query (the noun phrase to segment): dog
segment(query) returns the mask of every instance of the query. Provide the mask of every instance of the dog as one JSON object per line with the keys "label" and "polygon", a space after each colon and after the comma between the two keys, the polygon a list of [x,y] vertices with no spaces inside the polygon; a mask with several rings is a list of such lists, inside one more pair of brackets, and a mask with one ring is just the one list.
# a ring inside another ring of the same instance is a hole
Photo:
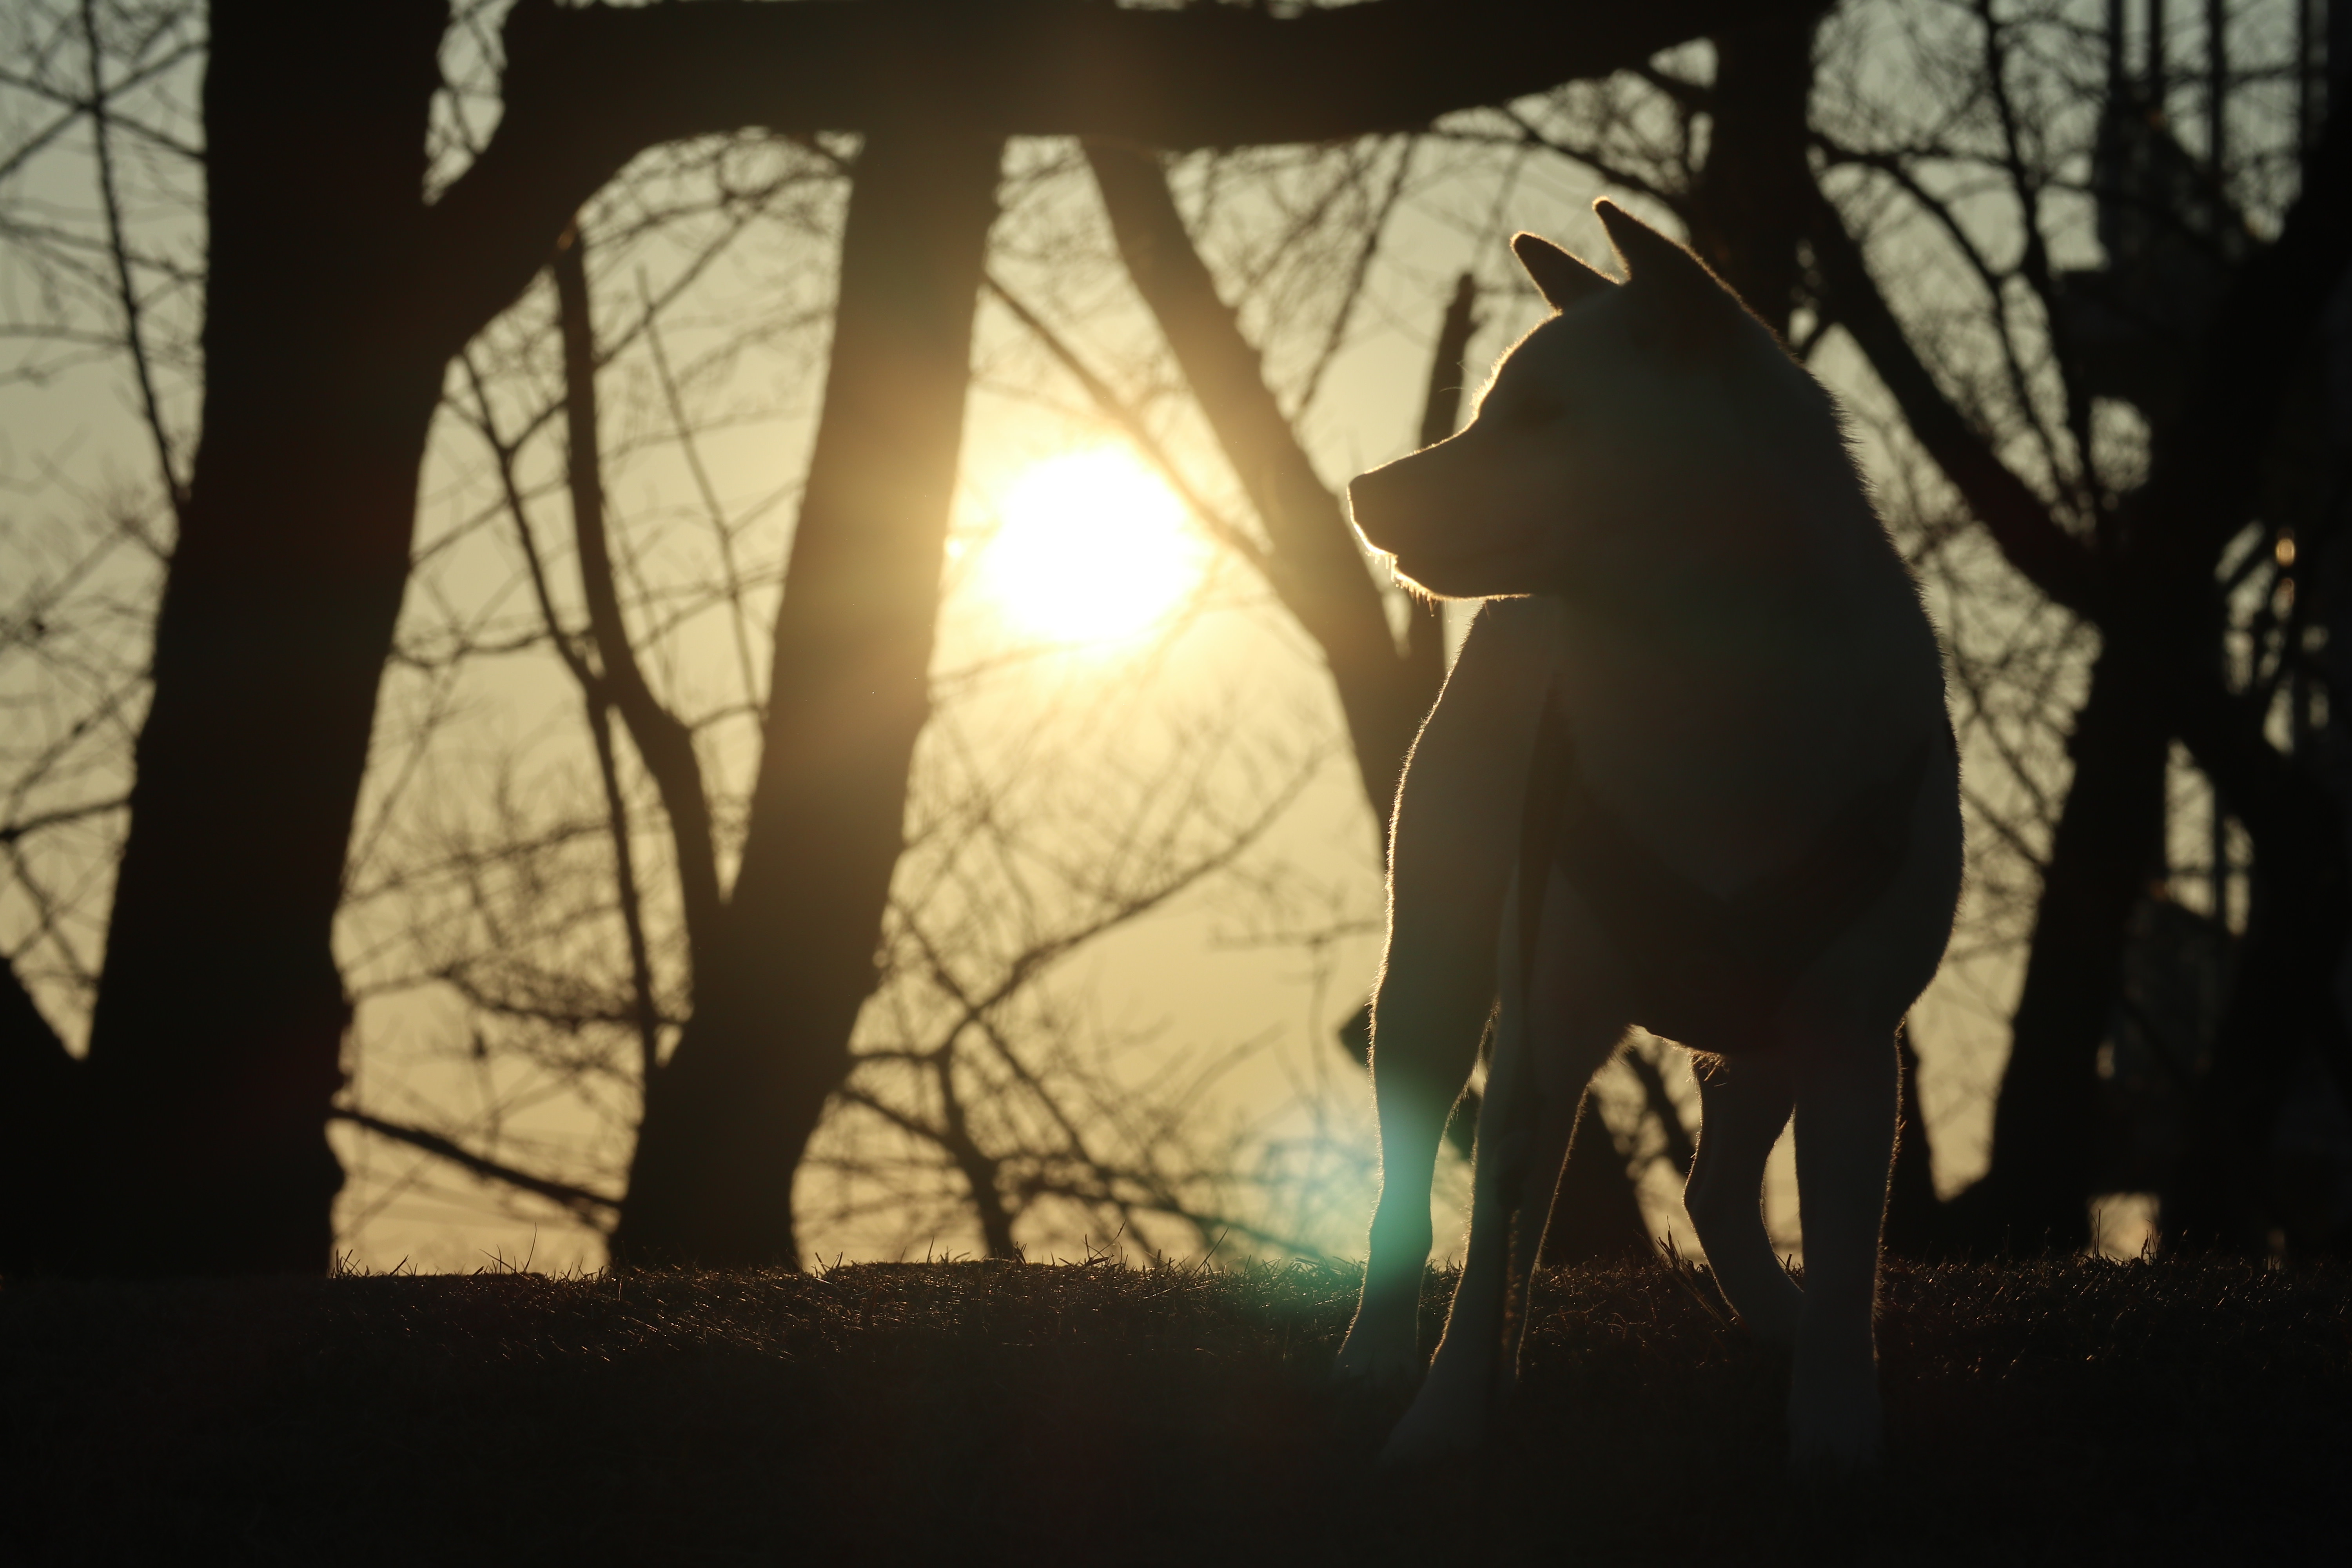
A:
{"label": "dog", "polygon": [[[1896,1125],[1898,1028],[1941,962],[1959,895],[1963,853],[1957,753],[1945,704],[1942,653],[1914,580],[1872,507],[1830,395],[1695,255],[1604,200],[1595,206],[1626,277],[1621,284],[1533,234],[1515,237],[1515,254],[1555,312],[1507,353],[1462,433],[1352,481],[1353,521],[1402,584],[1435,597],[1486,600],[1411,754],[1392,820],[1387,947],[1374,997],[1372,1058],[1382,1170],[1361,1300],[1339,1359],[1341,1376],[1393,1384],[1419,1373],[1416,1313],[1432,1238],[1429,1203],[1436,1144],[1492,1020],[1491,1061],[1475,1128],[1473,1211],[1465,1268],[1433,1363],[1383,1455],[1405,1462],[1477,1446],[1516,1379],[1527,1286],[1587,1083],[1637,1025],[1691,1048],[1704,1122],[1685,1201],[1720,1289],[1752,1333],[1791,1352],[1790,1460],[1801,1468],[1850,1469],[1874,1464],[1884,1442],[1873,1323],[1882,1226]],[[1776,1258],[1760,1217],[1762,1168],[1793,1111],[1805,1260],[1801,1290]]]}

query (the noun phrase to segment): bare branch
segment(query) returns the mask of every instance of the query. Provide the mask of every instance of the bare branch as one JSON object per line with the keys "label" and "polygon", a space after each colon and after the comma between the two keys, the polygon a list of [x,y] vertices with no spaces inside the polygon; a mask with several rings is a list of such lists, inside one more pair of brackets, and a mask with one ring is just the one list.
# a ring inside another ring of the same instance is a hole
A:
{"label": "bare branch", "polygon": [[1206,531],[1221,546],[1234,553],[1270,582],[1274,567],[1258,543],[1198,492],[1134,405],[1124,398],[1087,364],[1073,346],[993,275],[985,278],[984,286],[1078,383],[1101,415],[1114,424],[1160,476]]}
{"label": "bare branch", "polygon": [[88,52],[90,84],[89,114],[109,250],[113,267],[119,303],[123,312],[125,342],[140,393],[143,417],[152,443],[164,495],[176,518],[184,512],[186,498],[155,385],[143,327],[142,309],[127,245],[122,207],[117,187],[110,130],[108,91],[103,77],[103,54],[94,0],[81,0],[81,17]]}
{"label": "bare branch", "polygon": [[644,678],[623,616],[605,531],[594,383],[596,364],[582,239],[575,226],[559,245],[551,267],[558,290],[563,343],[570,460],[568,467],[583,593],[610,700],[620,712],[658,790],[670,822],[689,947],[699,967],[709,952],[721,910],[717,862],[709,801],[691,730],[662,703]]}
{"label": "bare branch", "polygon": [[[742,594],[743,577],[735,560],[732,530],[704,462],[657,325],[658,312],[642,271],[639,278],[643,331],[678,444],[709,518],[720,558],[726,591],[731,609],[730,622],[745,701],[757,705],[761,695],[753,664]],[[588,298],[583,279],[581,288],[563,293],[564,307],[570,310],[575,299],[583,310]],[[584,319],[581,336],[593,344],[593,333]],[[576,227],[571,248],[576,252],[581,245]]]}
{"label": "bare branch", "polygon": [[1658,0],[1638,7],[1571,0],[1532,9],[1507,0],[1395,0],[1282,15],[1257,6],[1118,7],[1065,0],[934,0],[919,5],[864,0],[794,5],[722,0],[690,6],[559,7],[550,0],[523,0],[505,22],[504,113],[489,145],[437,203],[430,222],[447,276],[448,335],[460,341],[522,289],[571,215],[644,148],[758,125],[781,132],[863,129],[901,121],[956,124],[982,135],[1084,135],[1169,149],[1320,141],[1420,127],[1442,114],[1642,64],[1661,48],[1762,12],[1801,11],[1811,0]]}
{"label": "bare branch", "polygon": [[1194,247],[1155,155],[1090,142],[1086,150],[1129,273],[1160,324],[1229,462],[1257,510],[1273,547],[1267,581],[1325,655],[1347,719],[1365,794],[1378,818],[1385,823],[1410,741],[1435,694],[1423,668],[1402,660],[1342,500],[1325,487],[1265,382],[1258,353],[1246,340]]}
{"label": "bare branch", "polygon": [[[2001,129],[2002,166],[2018,205],[2021,239],[2019,271],[2040,301],[2046,320],[2056,322],[2060,307],[2057,279],[2048,255],[2042,206],[2045,180],[2026,157],[2021,125],[2010,91],[2004,25],[1990,0],[1976,0],[1983,33],[1986,87]],[[2019,413],[2029,421],[2042,448],[2053,485],[2075,491],[2081,510],[2096,523],[2105,521],[2105,500],[2090,479],[2090,400],[2079,388],[2079,377],[2070,374],[2063,377],[2070,429],[2079,464],[2072,472],[2062,463],[2057,445],[2038,416],[2015,352],[2005,300],[1997,287],[1990,300]],[[2063,361],[2066,349],[2064,333],[2056,333],[2052,346]]]}
{"label": "bare branch", "polygon": [[1401,199],[1418,144],[1413,138],[1405,138],[1386,190],[1363,226],[1363,235],[1323,342],[1295,400],[1290,416],[1294,422],[1311,407],[1326,371],[1343,345],[1388,224]]}
{"label": "bare branch", "polygon": [[78,822],[125,808],[129,803],[129,796],[126,795],[47,811],[0,826],[0,845],[8,845],[47,829]]}
{"label": "bare branch", "polygon": [[331,1117],[442,1158],[483,1179],[498,1182],[559,1204],[595,1228],[605,1229],[621,1206],[619,1199],[513,1168],[465,1148],[452,1139],[431,1131],[395,1122],[353,1109],[338,1109]]}
{"label": "bare branch", "polygon": [[2090,557],[2083,543],[2063,529],[2038,494],[2001,461],[1986,435],[1973,426],[1939,386],[1872,277],[1860,247],[1832,202],[1814,186],[1809,186],[1811,210],[1806,230],[1826,297],[1824,305],[1859,346],[1904,413],[1911,430],[2000,546],[2006,559],[2053,600],[2095,619],[2098,588]]}

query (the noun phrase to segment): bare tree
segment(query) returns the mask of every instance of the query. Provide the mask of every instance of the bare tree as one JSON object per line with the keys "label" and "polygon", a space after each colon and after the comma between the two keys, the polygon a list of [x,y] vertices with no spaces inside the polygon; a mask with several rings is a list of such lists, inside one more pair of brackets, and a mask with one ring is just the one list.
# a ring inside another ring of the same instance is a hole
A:
{"label": "bare tree", "polygon": [[[1399,1],[1289,17],[1216,6],[1172,13],[1037,4],[927,7],[914,31],[900,6],[514,7],[499,39],[500,119],[476,157],[441,168],[429,156],[448,11],[425,0],[387,0],[293,31],[268,9],[223,1],[209,11],[204,99],[207,239],[202,430],[170,492],[185,492],[156,625],[151,683],[87,1058],[58,1069],[85,1082],[90,1121],[71,1268],[218,1270],[316,1267],[341,1174],[322,1139],[349,1011],[330,941],[409,555],[419,463],[451,361],[531,279],[582,203],[642,149],[740,127],[869,132],[845,241],[841,330],[778,647],[768,718],[788,742],[769,747],[715,971],[698,977],[697,1027],[646,1119],[629,1244],[654,1255],[768,1261],[794,1256],[784,1177],[841,1070],[899,834],[904,761],[919,721],[933,574],[961,408],[961,364],[1000,140],[1008,133],[1094,133],[1171,147],[1331,137],[1396,126],[1637,58],[1697,26],[1709,7],[1569,8],[1516,21],[1519,48],[1485,47],[1477,14]],[[765,958],[757,933],[797,931],[816,989],[781,1006],[740,976]],[[860,642],[893,695],[864,719],[831,655]],[[931,390],[878,407],[867,392],[888,360]],[[837,529],[884,522],[908,558],[874,561]],[[873,594],[889,628],[853,621],[855,597],[810,602],[829,572],[845,595]],[[116,1221],[136,1210],[149,1247],[136,1260],[114,1250]],[[111,100],[103,81],[73,103],[75,124]],[[776,1045],[766,1026],[782,1016],[805,1046]],[[36,1035],[15,1055],[55,1058],[60,1047]],[[673,1104],[707,1136],[668,1131]]]}
{"label": "bare tree", "polygon": [[[75,1244],[86,1077],[58,1046],[60,1032],[79,1039],[99,989],[114,864],[124,829],[132,745],[144,716],[154,596],[184,505],[192,455],[203,265],[191,178],[201,161],[191,87],[204,38],[180,7],[127,10],[86,5],[19,7],[5,21],[0,253],[5,258],[0,395],[10,399],[0,534],[5,598],[0,612],[0,754],[7,783],[0,820],[10,974],[0,987],[0,1258],[54,1258]],[[84,433],[40,416],[43,400],[118,373],[140,448],[128,473],[79,462]],[[81,178],[60,185],[47,175],[69,162]]]}
{"label": "bare tree", "polygon": [[[2237,568],[2266,559],[2283,573],[2308,549],[2321,561],[2339,510],[2304,511],[2258,481],[2311,367],[2323,314],[2352,260],[2352,168],[2341,114],[2314,134],[2307,98],[2261,154],[2218,138],[2239,80],[2309,80],[2308,37],[2283,58],[2231,66],[2223,30],[2205,34],[2208,146],[2191,154],[2168,121],[2162,14],[2145,73],[2126,62],[2121,5],[2096,33],[2105,82],[2067,68],[2058,45],[2085,37],[2063,14],[1979,12],[1972,20],[1974,112],[1953,127],[2023,226],[2013,265],[1994,269],[1953,202],[1905,154],[1824,147],[1828,160],[1885,181],[1963,245],[1991,298],[2017,301],[2031,317],[1992,313],[2011,446],[1947,392],[1889,308],[1845,220],[1823,200],[1807,229],[1828,313],[1854,337],[1925,448],[2020,572],[2048,597],[2097,628],[2100,645],[2067,746],[2073,772],[2042,868],[2042,889],[1995,1126],[1991,1169],[1950,1216],[1960,1239],[2080,1242],[2095,1185],[2096,1057],[2109,1035],[2135,910],[2166,860],[2165,767],[2177,735],[2253,838],[2255,904],[2201,1098],[2210,1110],[2168,1196],[2166,1227],[2178,1237],[2262,1246],[2261,1146],[2292,1064],[2308,1042],[2347,1082],[2343,1019],[2330,985],[2347,933],[2339,816],[2325,742],[2306,707],[2275,743],[2263,730],[2303,653],[2294,616],[2256,612],[2252,668],[2233,680],[2227,658]],[[2068,272],[2051,257],[2064,193],[2067,114],[2097,126],[2088,162],[2105,268]],[[2118,456],[2100,427],[2102,397],[2131,404],[2147,421],[2145,463]],[[2247,222],[2246,200],[2262,201],[2267,242]],[[2231,550],[2251,525],[2262,548]]]}
{"label": "bare tree", "polygon": [[[1114,1093],[1067,1017],[1041,1003],[1035,982],[1094,935],[1116,928],[1228,865],[1257,828],[1180,856],[1169,841],[1139,854],[1140,823],[1171,833],[1214,805],[1195,784],[1173,816],[1153,808],[1160,788],[1109,810],[1099,761],[1059,807],[1029,811],[1066,840],[1079,821],[1104,818],[1095,855],[1052,852],[1005,803],[1011,779],[1065,777],[1077,760],[994,748],[987,768],[940,736],[966,733],[971,677],[934,674],[933,687],[961,693],[929,721],[933,763],[969,776],[963,793],[927,808],[920,789],[885,938],[878,1004],[890,1032],[853,1049],[853,1069],[815,1170],[827,1180],[826,1225],[873,1233],[887,1212],[918,1241],[971,1215],[990,1251],[1013,1250],[1014,1235],[1160,1235],[1297,1249],[1304,1231],[1266,1229],[1285,1180],[1244,1174],[1240,1144],[1205,1148],[1190,1110],[1198,1092]],[[709,824],[740,811],[707,793],[690,724],[676,717],[644,670],[668,659],[656,600],[637,587],[624,605],[600,473],[598,374],[614,356],[596,350],[583,241],[570,239],[553,263],[569,479],[583,631],[567,630],[556,562],[530,521],[521,436],[554,423],[527,405],[503,416],[470,353],[463,415],[489,448],[542,636],[583,696],[603,804],[552,821],[520,805],[520,786],[500,785],[497,819],[375,879],[404,886],[446,878],[463,883],[468,920],[427,919],[410,939],[429,955],[394,985],[429,978],[459,993],[477,1017],[472,1050],[484,1063],[520,1059],[587,1106],[630,1100],[663,1071],[664,1040],[691,1014],[691,978],[707,961],[694,889],[722,882]],[[530,1147],[498,1109],[526,1092],[517,1083],[453,1123],[446,1109],[406,1123],[369,1110],[346,1112],[358,1125],[570,1210],[601,1230],[619,1210],[613,1171],[560,1180],[561,1151]],[[1205,531],[1263,572],[1265,549],[1213,509],[1144,416],[1013,281],[991,276],[988,291],[1078,395],[1080,412],[1130,442],[1189,499]],[[1282,268],[1307,280],[1318,247],[1332,256],[1332,287],[1297,299],[1332,315],[1317,365],[1353,308],[1391,201],[1349,215],[1333,196],[1359,175],[1362,160],[1344,153],[1294,162],[1294,173],[1328,172],[1303,187],[1328,245],[1285,219],[1276,225]],[[634,813],[606,715],[618,709],[673,828],[667,856],[646,858],[656,879],[675,862],[685,937],[675,941],[669,899],[646,884],[630,841]],[[1469,290],[1458,287],[1437,345],[1423,421],[1452,425],[1472,322]],[[652,367],[697,485],[709,486],[652,310],[619,332]],[[1614,1149],[1588,1138],[1619,1231],[1638,1240],[1642,1224]],[[1036,864],[1082,899],[1063,921],[1038,925]],[[455,631],[419,642],[478,658],[492,648]],[[1371,581],[1327,495],[1347,569],[1366,587]],[[1088,705],[1108,720],[1136,701],[1118,684]],[[656,984],[654,952],[678,953],[685,979]],[[791,187],[786,172],[734,184],[769,195]],[[601,952],[578,945],[590,925],[620,928]],[[742,596],[728,581],[694,588],[704,604]],[[851,161],[817,147],[810,164],[848,170]],[[722,500],[705,495],[718,538],[727,537]],[[1092,724],[1097,747],[1132,721]],[[625,1031],[637,1039],[634,1070],[618,1047]],[[1276,413],[1280,440],[1297,442],[1286,416]],[[1439,653],[1430,619],[1421,658]],[[646,627],[644,651],[631,647],[630,625]],[[1096,889],[1095,861],[1118,874]]]}

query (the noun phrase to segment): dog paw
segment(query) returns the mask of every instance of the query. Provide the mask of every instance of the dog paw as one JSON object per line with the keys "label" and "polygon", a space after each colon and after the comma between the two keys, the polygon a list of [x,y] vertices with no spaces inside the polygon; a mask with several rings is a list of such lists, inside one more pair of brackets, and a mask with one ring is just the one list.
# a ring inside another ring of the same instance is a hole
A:
{"label": "dog paw", "polygon": [[1884,1421],[1879,1401],[1874,1389],[1868,1394],[1832,1399],[1792,1400],[1790,1414],[1790,1464],[1791,1471],[1804,1476],[1832,1479],[1861,1476],[1877,1470],[1884,1458]]}
{"label": "dog paw", "polygon": [[1419,1347],[1419,1298],[1418,1289],[1367,1289],[1332,1369],[1334,1381],[1380,1392],[1405,1389],[1420,1380],[1428,1364]]}
{"label": "dog paw", "polygon": [[1433,1380],[1391,1431],[1376,1460],[1381,1469],[1422,1468],[1475,1451],[1486,1438],[1486,1406],[1484,1399],[1450,1389]]}
{"label": "dog paw", "polygon": [[1350,1331],[1334,1363],[1332,1376],[1335,1383],[1358,1386],[1375,1392],[1407,1387],[1424,1372],[1414,1338],[1359,1325]]}

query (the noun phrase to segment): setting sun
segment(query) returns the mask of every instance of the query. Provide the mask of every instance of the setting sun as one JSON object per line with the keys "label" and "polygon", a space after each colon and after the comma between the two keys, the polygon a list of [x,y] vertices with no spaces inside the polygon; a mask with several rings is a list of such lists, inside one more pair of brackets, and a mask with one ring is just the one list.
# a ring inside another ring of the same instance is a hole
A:
{"label": "setting sun", "polygon": [[1202,542],[1188,524],[1182,504],[1160,479],[1120,449],[1102,448],[1042,459],[1024,472],[1003,499],[1000,529],[985,547],[980,570],[982,590],[1007,620],[1030,634],[1055,641],[1091,642],[1122,638],[1145,630],[1169,613],[1198,583],[1206,560]]}

